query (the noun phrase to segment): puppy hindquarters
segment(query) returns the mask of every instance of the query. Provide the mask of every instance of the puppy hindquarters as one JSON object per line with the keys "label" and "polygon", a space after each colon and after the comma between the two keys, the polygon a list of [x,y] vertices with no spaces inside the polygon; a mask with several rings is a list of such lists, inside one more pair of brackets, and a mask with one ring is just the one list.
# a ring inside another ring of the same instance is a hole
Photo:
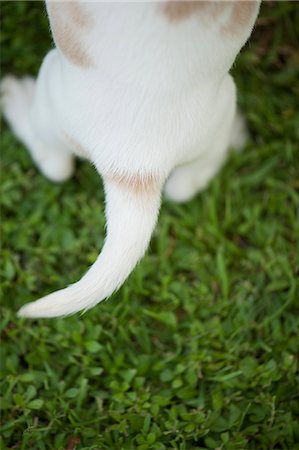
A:
{"label": "puppy hindquarters", "polygon": [[[107,238],[101,254],[86,275],[78,282],[67,288],[52,294],[34,303],[27,305],[20,310],[20,315],[30,317],[52,317],[71,314],[82,309],[88,309],[103,300],[122,284],[143,254],[147,246],[158,215],[161,183],[154,183],[155,189],[148,190],[152,183],[130,183],[128,176],[112,175],[104,179],[107,198]],[[163,33],[159,24],[156,34],[152,33],[154,22],[150,22],[151,40],[145,40],[146,46],[136,58],[136,44],[132,44],[132,53],[128,52],[125,67],[130,67],[129,77],[133,85],[137,80],[135,74],[139,74],[140,70],[133,71],[134,62],[142,60],[141,56],[147,54],[147,58],[143,62],[148,64],[143,72],[151,74],[157,66],[154,54],[164,41],[165,45],[160,56],[161,61],[169,60],[168,55],[173,54],[172,64],[160,64],[165,71],[166,86],[160,86],[163,77],[143,77],[144,82],[149,83],[145,90],[152,93],[155,98],[172,88],[175,93],[189,86],[188,73],[184,71],[184,57],[181,61],[178,55],[186,57],[189,66],[195,64],[191,73],[201,72],[205,68],[204,78],[213,76],[208,74],[220,73],[219,77],[222,79],[240,48],[241,43],[225,49],[227,42],[221,34],[217,39],[210,36],[214,44],[209,48],[201,47],[201,43],[211,42],[205,35],[211,28],[203,29],[194,20],[192,26],[196,26],[195,37],[200,29],[204,39],[195,39],[197,45],[188,46],[194,55],[177,52],[178,38],[172,39],[173,33]],[[117,34],[114,22],[115,15],[109,13],[108,17],[113,18],[113,27],[95,27],[106,31],[107,35],[101,36],[105,39],[116,36],[113,46],[98,46],[101,51],[96,48],[96,57],[92,57],[91,47],[85,46],[86,52],[74,54],[72,49],[62,44],[71,42],[60,35],[56,38],[65,66],[75,74],[79,74],[83,70],[90,73],[97,70],[95,62],[105,65],[105,56],[113,78],[115,65],[124,55],[126,47],[119,46],[119,42],[126,42],[125,36],[120,40]],[[185,32],[181,37],[183,43],[195,33],[187,33],[189,25],[180,29]],[[117,17],[125,21],[130,11],[123,10]],[[93,139],[99,149],[103,140],[94,133]],[[188,154],[179,156],[179,162],[190,161]],[[145,27],[138,28],[140,36],[136,42],[140,43]],[[97,16],[100,20],[106,9],[101,6]],[[179,66],[183,71],[181,76],[173,77]],[[201,63],[212,60],[213,65],[206,67]],[[117,145],[116,149],[123,148],[132,148],[131,145]],[[169,159],[172,160],[173,150],[170,145]],[[103,154],[95,155],[98,160],[103,158]],[[143,150],[142,146],[136,145],[138,152]],[[146,163],[142,168],[149,171],[149,167]],[[103,123],[107,123],[108,110]],[[218,49],[218,54],[214,55],[214,48]],[[147,189],[135,189],[145,185]],[[170,78],[174,82],[168,87]],[[117,165],[121,158],[115,158]],[[91,42],[100,42],[97,38]],[[206,57],[213,53],[213,58]],[[155,35],[159,45],[154,40]],[[137,118],[140,112],[142,108],[138,110]],[[158,139],[158,149],[161,144]],[[101,74],[101,67],[97,72]],[[135,161],[131,154],[131,161]],[[157,80],[155,85],[153,78]],[[125,120],[127,113],[121,122]],[[159,125],[155,119],[155,125]],[[115,122],[113,117],[111,123]],[[150,117],[154,116],[151,112]]]}

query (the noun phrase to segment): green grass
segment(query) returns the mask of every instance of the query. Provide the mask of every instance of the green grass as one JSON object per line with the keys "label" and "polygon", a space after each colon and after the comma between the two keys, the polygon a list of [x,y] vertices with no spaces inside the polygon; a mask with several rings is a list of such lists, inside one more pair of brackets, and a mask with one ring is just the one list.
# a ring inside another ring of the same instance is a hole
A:
{"label": "green grass", "polygon": [[[253,139],[243,154],[233,154],[225,168],[208,189],[191,202],[182,206],[164,203],[149,252],[119,292],[109,300],[83,315],[60,320],[29,321],[16,319],[16,311],[24,303],[77,280],[94,260],[104,238],[103,190],[98,177],[90,164],[79,162],[75,178],[63,185],[51,184],[38,173],[26,152],[3,123],[1,200],[2,212],[2,343],[1,347],[2,379],[2,426],[1,449],[157,449],[299,449],[299,391],[298,368],[299,344],[298,265],[299,85],[299,16],[296,2],[264,3],[259,26],[234,68],[241,104],[247,115]],[[2,73],[35,73],[45,52],[51,46],[46,19],[41,2],[3,2],[2,6]]]}

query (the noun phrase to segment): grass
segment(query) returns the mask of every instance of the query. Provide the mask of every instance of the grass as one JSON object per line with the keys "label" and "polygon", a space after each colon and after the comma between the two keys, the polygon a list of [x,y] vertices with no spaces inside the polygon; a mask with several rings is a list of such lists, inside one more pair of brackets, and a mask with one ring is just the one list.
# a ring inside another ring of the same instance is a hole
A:
{"label": "grass", "polygon": [[[187,449],[299,449],[298,314],[298,251],[299,99],[298,6],[295,2],[264,3],[256,32],[233,69],[239,86],[240,102],[247,115],[253,139],[244,153],[232,155],[225,168],[208,189],[191,202],[182,206],[164,203],[149,252],[119,292],[111,299],[85,314],[61,320],[26,321],[15,318],[17,309],[26,302],[75,281],[95,259],[104,237],[103,192],[97,175],[88,163],[79,162],[75,178],[63,185],[53,185],[39,174],[24,150],[3,123],[1,200],[2,212],[2,324],[1,367],[2,417],[1,449],[118,449]],[[2,6],[2,73],[35,73],[45,52],[51,45],[46,17],[41,2],[3,2]]]}

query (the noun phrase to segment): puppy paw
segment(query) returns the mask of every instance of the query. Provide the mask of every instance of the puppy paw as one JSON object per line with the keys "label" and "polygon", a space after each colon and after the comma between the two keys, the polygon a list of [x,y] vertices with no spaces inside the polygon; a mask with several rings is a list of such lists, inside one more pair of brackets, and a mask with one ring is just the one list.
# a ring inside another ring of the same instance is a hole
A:
{"label": "puppy paw", "polygon": [[196,194],[197,190],[190,180],[181,176],[177,176],[174,172],[169,178],[166,183],[164,187],[164,194],[167,199],[176,203],[183,203],[189,201]]}
{"label": "puppy paw", "polygon": [[230,145],[234,150],[239,152],[243,150],[246,145],[248,141],[250,136],[249,133],[247,126],[246,120],[244,116],[239,109],[238,111],[237,109],[230,140]]}
{"label": "puppy paw", "polygon": [[12,76],[7,76],[0,82],[0,101],[2,110],[5,118],[16,135],[22,140],[26,140],[31,132],[31,129],[29,117],[29,109],[33,95],[35,82],[33,78],[27,77],[20,79],[18,79]]}
{"label": "puppy paw", "polygon": [[49,155],[45,156],[43,160],[38,162],[37,163],[41,172],[50,180],[54,182],[58,183],[66,181],[73,175],[74,171],[74,159],[72,155],[64,154],[66,155],[58,155],[54,154],[53,157],[49,151]]}

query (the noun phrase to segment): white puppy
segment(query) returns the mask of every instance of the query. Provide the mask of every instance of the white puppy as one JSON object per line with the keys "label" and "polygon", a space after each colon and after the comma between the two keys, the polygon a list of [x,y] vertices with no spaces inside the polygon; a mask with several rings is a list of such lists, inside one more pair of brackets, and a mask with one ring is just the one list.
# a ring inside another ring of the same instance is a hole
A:
{"label": "white puppy", "polygon": [[27,147],[40,170],[51,180],[62,181],[72,176],[74,155],[83,156],[92,162],[103,179],[106,196],[107,237],[99,257],[80,281],[21,308],[19,315],[27,317],[54,317],[71,314],[92,307],[112,294],[123,283],[147,249],[158,216],[161,192],[165,184],[165,195],[176,201],[186,201],[203,189],[225,161],[230,146],[242,145],[245,137],[245,127],[236,112],[236,94],[234,81],[228,73],[238,53],[250,35],[259,9],[259,1],[222,1],[122,3],[73,1],[63,2],[47,1],[47,10],[56,47],[45,58],[36,81],[30,78],[18,80],[12,77],[5,78],[1,86],[4,115],[17,136]]}

